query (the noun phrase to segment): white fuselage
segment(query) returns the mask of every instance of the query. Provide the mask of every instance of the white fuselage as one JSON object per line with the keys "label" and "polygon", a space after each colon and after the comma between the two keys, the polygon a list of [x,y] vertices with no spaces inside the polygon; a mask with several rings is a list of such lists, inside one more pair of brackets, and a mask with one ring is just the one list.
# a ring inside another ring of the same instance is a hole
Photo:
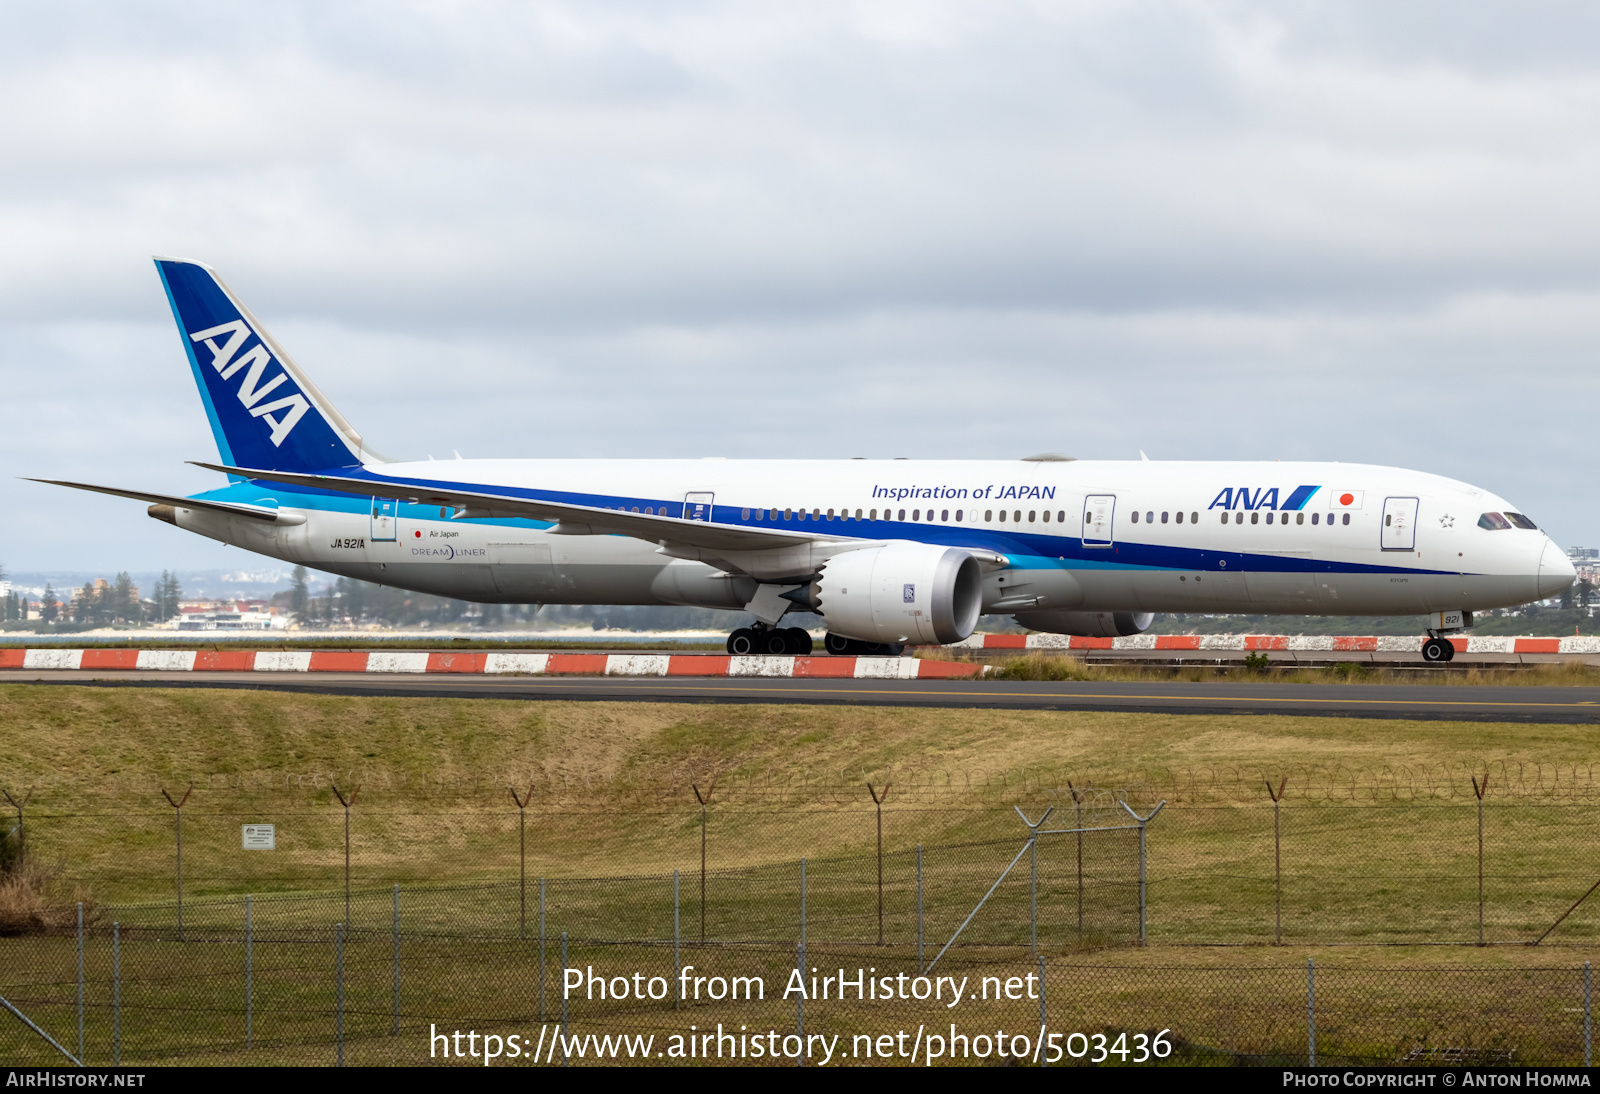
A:
{"label": "white fuselage", "polygon": [[[1515,605],[1550,595],[1571,584],[1573,568],[1543,532],[1504,519],[1515,507],[1485,490],[1437,475],[1357,464],[1056,461],[704,460],[470,460],[371,465],[369,470],[390,478],[536,491],[584,505],[744,527],[824,534],[831,540],[916,541],[994,552],[1007,561],[984,576],[984,610],[1226,613],[1411,614]],[[278,506],[304,523],[265,523],[198,509],[179,509],[178,526],[264,554],[346,576],[470,601],[744,607],[761,581],[800,578],[826,560],[823,545],[791,552],[764,571],[674,556],[645,539],[619,535],[557,534],[548,522],[513,518],[455,519],[455,511],[417,502],[384,502],[256,482],[238,482],[198,498]]]}

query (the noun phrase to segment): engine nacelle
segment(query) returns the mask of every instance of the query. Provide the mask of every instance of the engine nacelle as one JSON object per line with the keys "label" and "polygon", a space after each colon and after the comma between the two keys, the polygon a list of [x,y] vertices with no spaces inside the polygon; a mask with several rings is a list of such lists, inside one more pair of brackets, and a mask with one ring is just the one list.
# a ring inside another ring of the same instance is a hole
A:
{"label": "engine nacelle", "polygon": [[1154,617],[1152,613],[1043,611],[1014,614],[1013,619],[1022,627],[1038,632],[1087,637],[1120,637],[1142,633],[1150,627]]}
{"label": "engine nacelle", "polygon": [[894,543],[837,554],[826,561],[811,591],[814,607],[826,620],[830,633],[867,642],[892,643],[948,644],[966,639],[976,627],[982,604],[982,573],[977,559],[961,549],[929,544]]}

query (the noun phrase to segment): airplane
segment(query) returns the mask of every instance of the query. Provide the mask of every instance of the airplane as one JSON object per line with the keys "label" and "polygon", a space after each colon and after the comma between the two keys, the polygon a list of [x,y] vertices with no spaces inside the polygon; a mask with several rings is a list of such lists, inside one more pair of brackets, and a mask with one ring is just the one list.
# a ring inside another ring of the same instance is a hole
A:
{"label": "airplane", "polygon": [[671,605],[742,610],[752,618],[727,638],[731,655],[811,653],[810,634],[781,624],[789,612],[812,611],[825,620],[828,653],[899,655],[906,644],[953,644],[968,638],[982,615],[1007,614],[1028,630],[1064,635],[1129,636],[1148,630],[1157,612],[1428,616],[1422,658],[1448,662],[1455,650],[1445,637],[1473,626],[1473,613],[1549,597],[1570,586],[1576,574],[1565,554],[1518,507],[1480,487],[1426,472],[1350,463],[1074,460],[1052,454],[1016,460],[475,459],[395,461],[377,454],[210,267],[191,260],[157,257],[157,266],[216,442],[219,461],[191,461],[228,477],[226,485],[187,497],[59,480],[32,480],[146,501],[151,518],[264,555],[368,582],[484,603]]}

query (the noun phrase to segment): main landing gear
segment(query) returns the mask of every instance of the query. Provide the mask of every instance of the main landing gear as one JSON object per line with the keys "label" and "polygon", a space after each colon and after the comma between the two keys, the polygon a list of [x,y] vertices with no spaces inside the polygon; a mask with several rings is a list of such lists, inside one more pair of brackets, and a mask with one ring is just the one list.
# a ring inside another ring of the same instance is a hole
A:
{"label": "main landing gear", "polygon": [[1445,663],[1453,660],[1456,651],[1452,642],[1436,636],[1427,639],[1422,646],[1422,656],[1425,662],[1434,663]]}
{"label": "main landing gear", "polygon": [[902,653],[905,646],[896,644],[868,642],[846,638],[829,632],[825,637],[824,646],[828,653],[836,655],[899,657]]}
{"label": "main landing gear", "polygon": [[759,655],[809,655],[813,650],[813,640],[805,630],[798,628],[775,628],[759,623],[752,627],[736,629],[729,637],[726,646],[728,653],[736,656]]}

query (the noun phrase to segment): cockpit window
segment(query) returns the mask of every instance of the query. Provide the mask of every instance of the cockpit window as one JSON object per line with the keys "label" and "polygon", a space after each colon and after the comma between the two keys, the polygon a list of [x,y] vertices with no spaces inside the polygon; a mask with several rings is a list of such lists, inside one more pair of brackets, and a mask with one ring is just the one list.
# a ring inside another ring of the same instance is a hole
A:
{"label": "cockpit window", "polygon": [[1505,530],[1511,527],[1510,523],[1498,513],[1486,512],[1479,517],[1478,526],[1486,530]]}
{"label": "cockpit window", "polygon": [[1524,515],[1512,512],[1508,512],[1503,515],[1514,525],[1519,528],[1530,530],[1536,530],[1537,526],[1528,518]]}

